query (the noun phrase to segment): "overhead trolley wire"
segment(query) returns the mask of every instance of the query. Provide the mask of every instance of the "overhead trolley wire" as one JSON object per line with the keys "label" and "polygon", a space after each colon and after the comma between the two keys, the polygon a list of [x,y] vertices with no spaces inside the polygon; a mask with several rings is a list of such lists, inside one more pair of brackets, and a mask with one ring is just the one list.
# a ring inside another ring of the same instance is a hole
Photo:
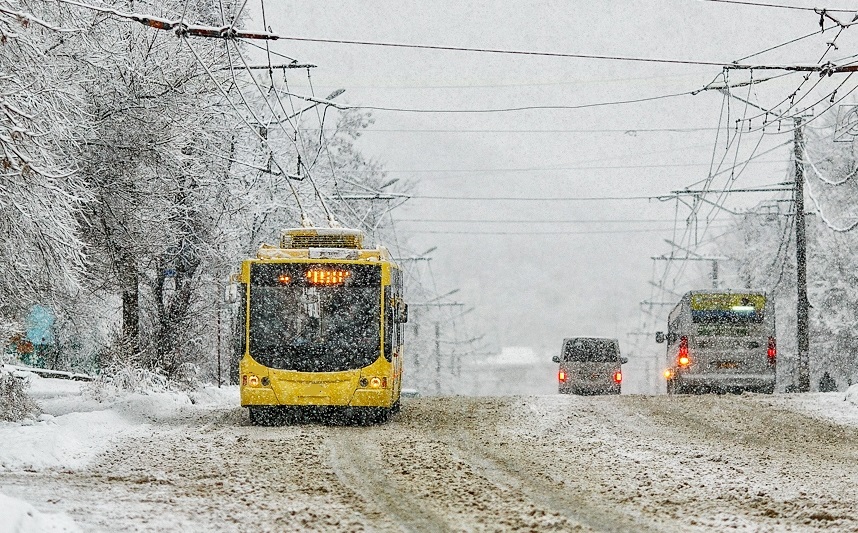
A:
{"label": "overhead trolley wire", "polygon": [[[471,47],[360,40],[316,38],[281,35],[268,31],[250,32],[233,28],[235,21],[228,27],[218,27],[182,24],[178,21],[154,16],[124,12],[116,9],[94,5],[76,0],[57,0],[60,2],[137,22],[160,30],[176,30],[180,35],[227,39],[256,40],[280,40],[298,42],[308,42],[398,48],[497,54],[510,55],[633,62],[730,67],[735,68],[753,68],[788,69],[795,68],[790,66],[742,65],[726,61],[696,60],[609,55],[554,52],[479,47]],[[809,67],[796,67],[804,70]],[[846,25],[838,22],[842,27]]]}
{"label": "overhead trolley wire", "polygon": [[[303,167],[307,171],[306,175],[317,197],[329,223],[333,228],[337,224],[332,215],[324,199],[322,194],[308,168],[304,163]],[[239,58],[252,79],[254,85],[257,89],[274,117],[276,112],[269,101],[265,92],[253,76],[249,66],[239,48],[237,43],[233,41],[234,47]],[[306,152],[306,147],[298,128],[294,126],[287,115],[287,120],[296,132],[296,140],[292,138],[283,125],[282,121],[275,121],[278,126],[282,129],[287,138],[292,142],[297,150],[299,149],[298,142],[300,141],[302,150]],[[276,90],[274,93],[280,105],[285,113],[279,93]],[[287,179],[291,186],[291,180]],[[229,41],[224,42],[228,45]],[[246,104],[249,110],[250,106]],[[260,124],[260,120],[256,119]]]}
{"label": "overhead trolley wire", "polygon": [[[808,71],[796,89],[768,111],[756,115],[752,117],[743,117],[742,121],[752,121],[765,115],[766,119],[762,127],[758,127],[757,129],[765,128],[766,123],[786,118],[791,118],[788,114],[793,108],[811,94],[816,87],[828,76],[823,76],[824,72],[820,71],[820,77],[816,80],[811,89],[807,91],[796,101],[795,98],[804,85],[810,79],[811,71]],[[849,26],[840,25],[838,32],[827,44],[826,50],[822,54],[816,64],[820,66],[822,62],[831,50],[836,48],[835,43],[842,33]],[[788,101],[791,102],[785,111],[773,111],[778,107]],[[854,55],[840,60],[850,59],[855,57]],[[774,117],[770,120],[768,116],[774,113]],[[852,71],[847,78],[851,77]],[[847,63],[848,66],[853,63]]]}
{"label": "overhead trolley wire", "polygon": [[[267,146],[267,140],[251,125],[240,111],[224,89],[198,55],[187,39],[184,39],[184,41],[200,66],[205,70],[209,77],[242,121],[255,136]],[[286,179],[303,220],[307,219],[306,214],[296,190],[290,179]],[[287,176],[286,170],[282,168],[277,159],[272,156],[271,160],[278,168],[283,176]],[[245,105],[249,108],[245,101]]]}

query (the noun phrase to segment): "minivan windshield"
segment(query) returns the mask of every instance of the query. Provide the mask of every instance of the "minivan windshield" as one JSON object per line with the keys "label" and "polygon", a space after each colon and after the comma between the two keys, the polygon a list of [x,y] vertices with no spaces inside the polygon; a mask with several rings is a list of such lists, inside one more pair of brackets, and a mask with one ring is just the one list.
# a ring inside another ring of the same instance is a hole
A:
{"label": "minivan windshield", "polygon": [[619,350],[617,342],[610,339],[580,338],[567,341],[564,348],[563,360],[567,362],[597,362],[601,363],[616,362],[619,360]]}

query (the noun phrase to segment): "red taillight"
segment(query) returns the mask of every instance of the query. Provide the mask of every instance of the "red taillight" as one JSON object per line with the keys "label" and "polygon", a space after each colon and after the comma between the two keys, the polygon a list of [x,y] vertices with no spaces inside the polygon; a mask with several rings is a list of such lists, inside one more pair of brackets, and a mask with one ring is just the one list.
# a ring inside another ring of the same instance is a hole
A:
{"label": "red taillight", "polygon": [[773,365],[776,364],[777,353],[776,340],[774,337],[768,337],[768,346],[767,353],[769,364]]}
{"label": "red taillight", "polygon": [[558,374],[558,380],[561,382],[565,382],[566,380],[566,373],[564,370],[560,370]]}
{"label": "red taillight", "polygon": [[615,382],[620,383],[622,382],[622,372],[618,371],[614,373],[613,378]]}
{"label": "red taillight", "polygon": [[677,361],[680,366],[688,366],[690,363],[689,351],[688,346],[688,340],[687,336],[683,336],[680,338],[679,347]]}

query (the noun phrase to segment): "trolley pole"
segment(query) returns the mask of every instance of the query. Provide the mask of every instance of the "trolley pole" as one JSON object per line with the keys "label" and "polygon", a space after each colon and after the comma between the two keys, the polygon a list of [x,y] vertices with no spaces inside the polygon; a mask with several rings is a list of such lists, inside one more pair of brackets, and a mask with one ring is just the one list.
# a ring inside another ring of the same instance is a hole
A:
{"label": "trolley pole", "polygon": [[810,392],[809,351],[809,320],[808,316],[809,304],[807,293],[806,262],[806,243],[803,183],[804,179],[802,117],[794,117],[795,187],[795,215],[797,287],[797,337],[798,359],[798,392]]}

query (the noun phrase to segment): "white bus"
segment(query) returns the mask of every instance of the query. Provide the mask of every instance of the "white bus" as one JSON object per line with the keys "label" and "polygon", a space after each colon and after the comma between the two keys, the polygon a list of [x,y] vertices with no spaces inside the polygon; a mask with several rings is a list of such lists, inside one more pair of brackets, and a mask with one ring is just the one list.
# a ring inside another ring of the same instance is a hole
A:
{"label": "white bus", "polygon": [[665,375],[668,393],[736,392],[751,391],[771,394],[775,390],[777,350],[776,343],[774,301],[761,291],[743,290],[739,291],[710,289],[691,291],[685,294],[669,315],[667,336],[662,332],[656,332],[656,342],[667,342]]}

